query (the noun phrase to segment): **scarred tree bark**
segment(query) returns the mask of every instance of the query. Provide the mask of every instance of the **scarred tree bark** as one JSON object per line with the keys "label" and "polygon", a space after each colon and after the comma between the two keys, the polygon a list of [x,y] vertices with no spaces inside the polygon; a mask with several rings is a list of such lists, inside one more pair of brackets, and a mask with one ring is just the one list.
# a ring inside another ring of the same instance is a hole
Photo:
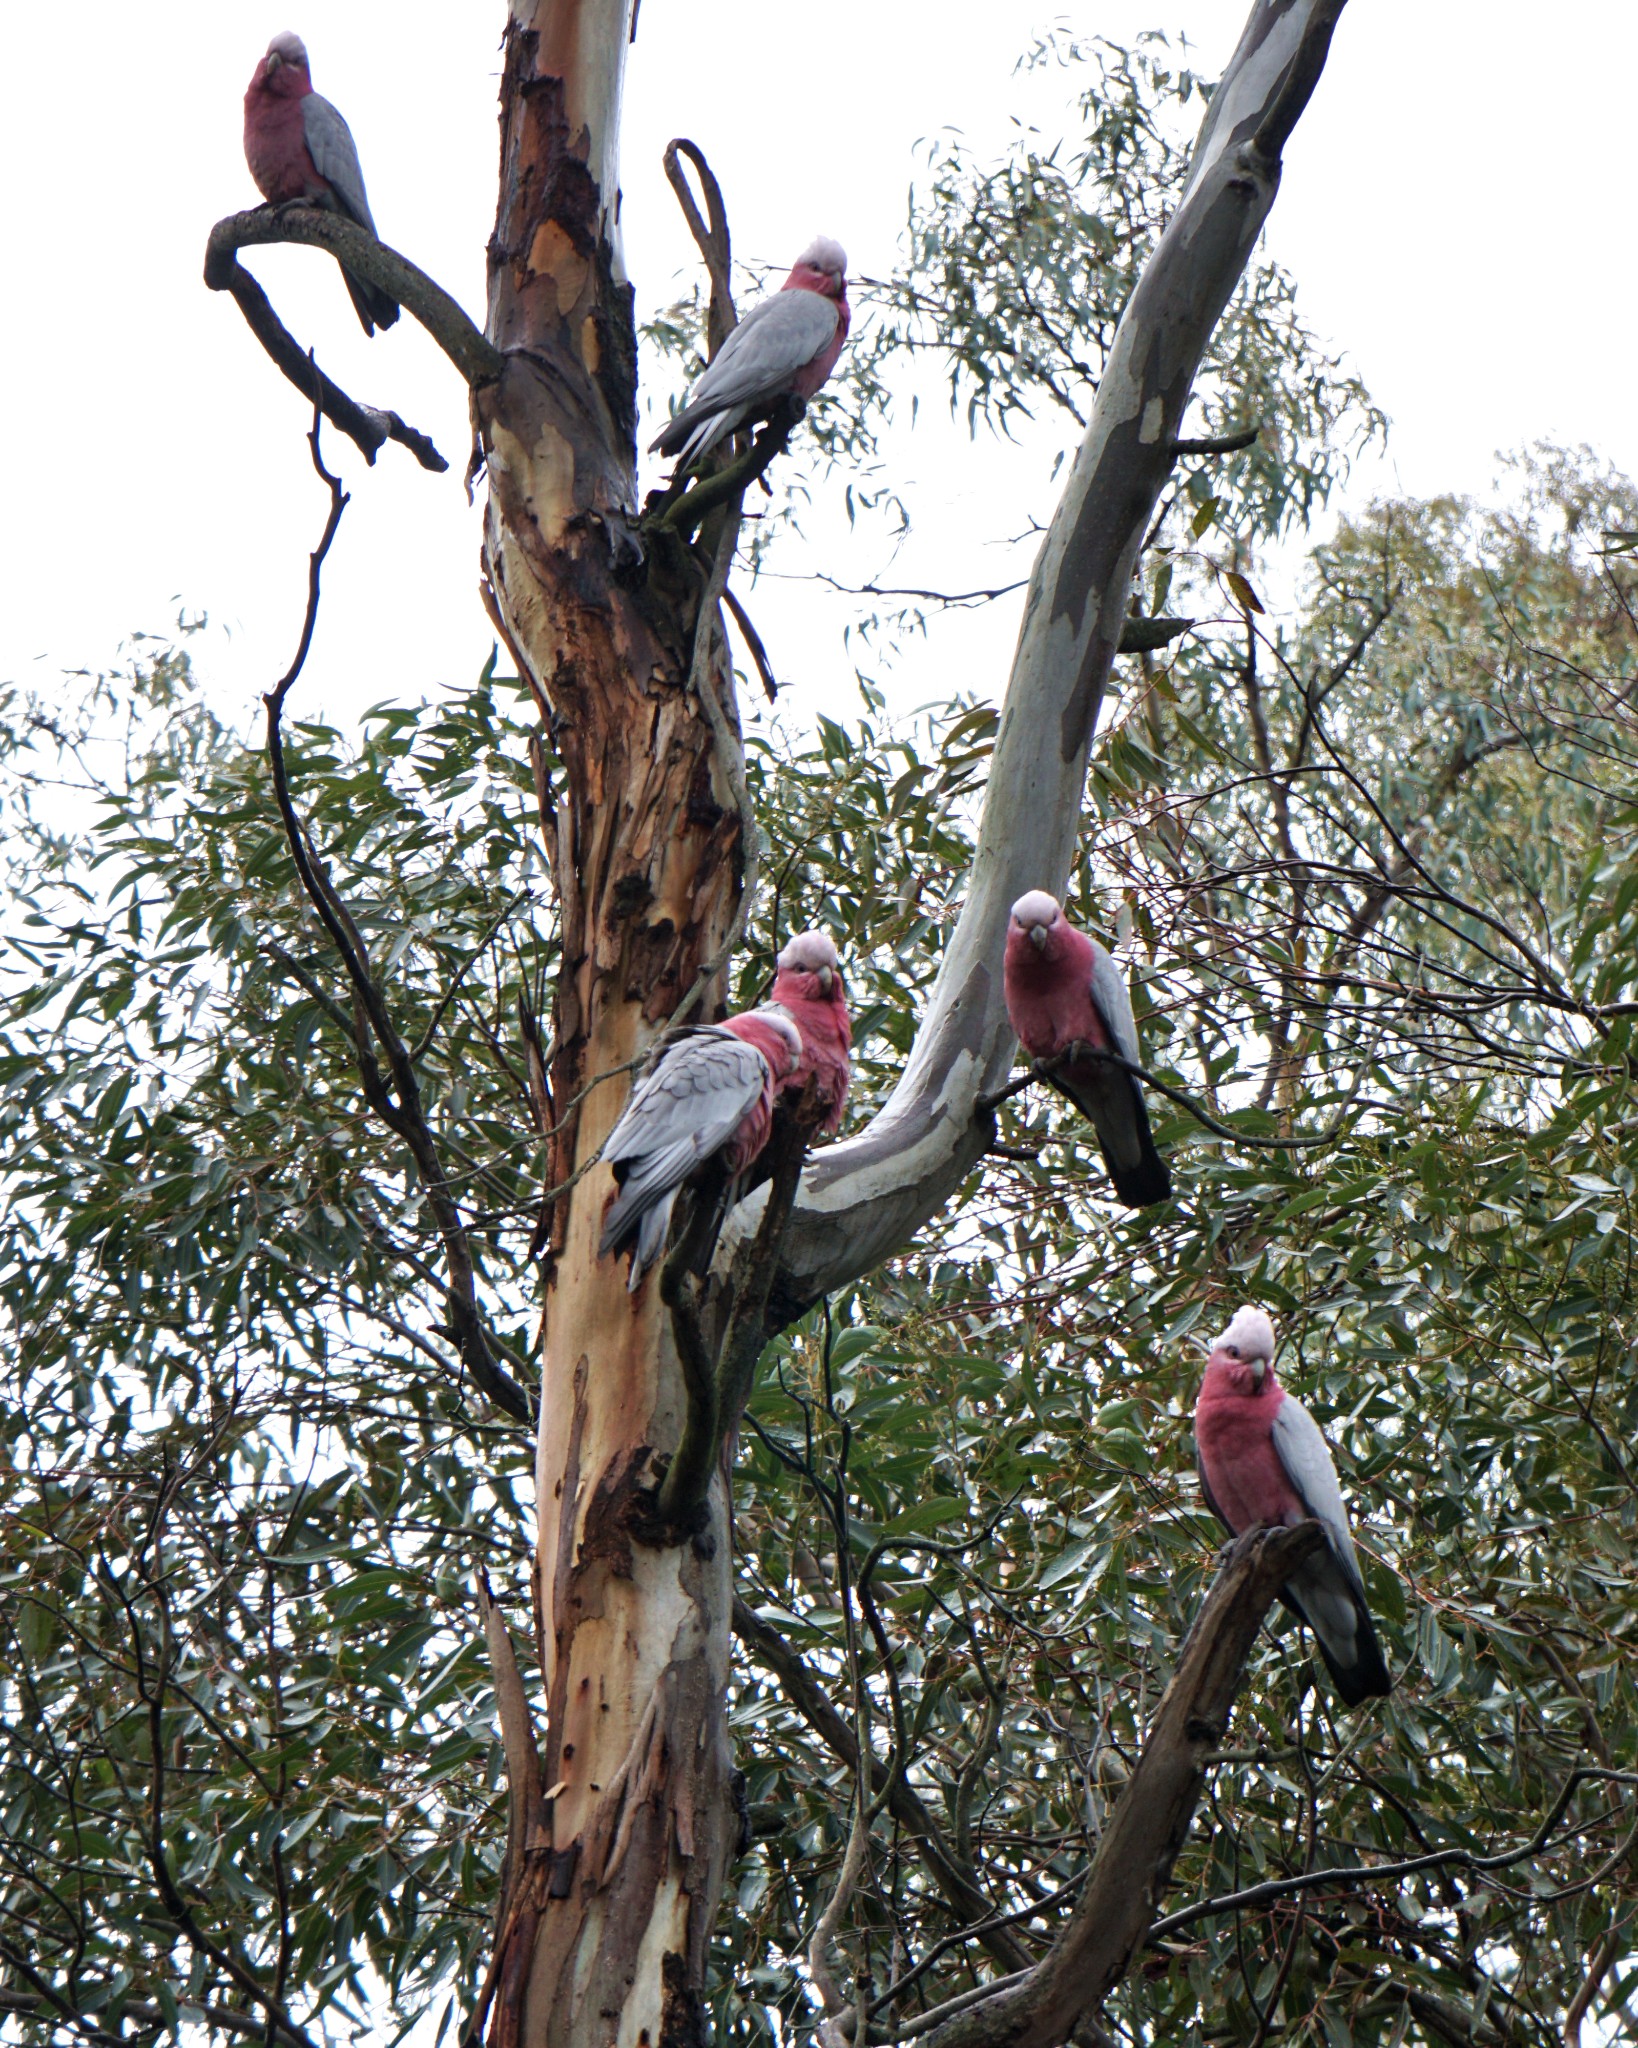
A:
{"label": "scarred tree bark", "polygon": [[[719,1482],[698,1535],[656,1535],[647,1492],[680,1438],[686,1398],[671,1326],[653,1281],[629,1297],[622,1266],[595,1256],[608,1174],[588,1168],[622,1105],[629,1065],[651,1042],[730,932],[744,847],[731,770],[690,679],[706,576],[687,548],[639,536],[635,487],[636,344],[618,237],[617,120],[634,0],[513,0],[502,84],[501,194],[491,255],[488,336],[505,368],[474,387],[475,431],[490,480],[484,547],[488,599],[550,730],[560,785],[536,762],[561,908],[563,956],[551,1073],[555,1128],[539,1449],[538,1621],[547,1710],[537,1778],[513,1727],[515,1847],[491,1984],[490,2039],[498,2043],[677,2048],[701,2038],[706,1947],[736,1829],[725,1727],[732,1594],[725,1498]],[[1171,464],[1200,353],[1237,280],[1277,188],[1280,149],[1314,85],[1342,0],[1258,0],[1202,134],[1188,195],[1125,316],[1085,442],[1038,562],[1004,716],[974,882],[935,999],[897,1094],[870,1130],[812,1167],[772,1321],[893,1251],[957,1185],[985,1140],[979,1099],[1011,1056],[996,971],[1006,904],[1026,886],[1060,888],[1072,857],[1088,748],[1143,533]],[[747,1242],[760,1208],[737,1211],[719,1267]],[[713,685],[732,720],[731,679],[717,667]]]}
{"label": "scarred tree bark", "polygon": [[[637,538],[635,332],[618,237],[617,129],[632,0],[516,0],[507,28],[502,95],[501,191],[490,261],[489,338],[508,353],[504,374],[475,396],[476,425],[491,480],[483,556],[494,614],[533,689],[563,771],[561,789],[546,791],[563,942],[551,1078],[557,1117],[553,1179],[563,1184],[596,1155],[624,1101],[628,1064],[647,1047],[727,934],[736,898],[741,828],[700,702],[688,686],[702,579],[680,551],[658,557]],[[496,2042],[678,2044],[698,2038],[706,1943],[735,1829],[723,1708],[728,1673],[730,1557],[719,1491],[705,1532],[678,1545],[641,1541],[632,1532],[638,1495],[679,1436],[684,1403],[670,1325],[653,1282],[628,1296],[623,1266],[595,1256],[608,1175],[589,1174],[558,1200],[551,1222],[538,1458],[540,1645],[546,1692],[542,1803],[525,1828],[526,1845],[502,1936],[490,2038]]]}

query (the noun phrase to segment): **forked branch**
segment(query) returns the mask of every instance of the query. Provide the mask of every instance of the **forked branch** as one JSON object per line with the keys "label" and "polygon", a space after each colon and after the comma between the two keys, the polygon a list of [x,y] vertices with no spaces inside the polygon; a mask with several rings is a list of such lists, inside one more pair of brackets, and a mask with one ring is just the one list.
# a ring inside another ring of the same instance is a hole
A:
{"label": "forked branch", "polygon": [[285,328],[260,284],[237,259],[240,248],[292,242],[326,250],[353,271],[382,287],[411,312],[446,353],[471,389],[496,380],[505,366],[505,356],[490,343],[453,298],[414,265],[345,216],[308,206],[259,207],[222,219],[211,229],[203,274],[209,289],[229,292],[275,365],[371,462],[388,440],[407,447],[424,468],[442,473],[449,465],[430,440],[394,412],[362,405],[327,377]]}
{"label": "forked branch", "polygon": [[[806,1174],[773,1302],[785,1319],[893,1254],[959,1187],[990,1139],[979,1101],[1002,1085],[1013,1055],[1000,974],[1009,905],[1028,888],[1062,893],[1080,831],[1088,753],[1104,689],[1128,620],[1134,569],[1156,505],[1179,455],[1180,429],[1202,353],[1241,276],[1279,188],[1279,151],[1318,80],[1344,0],[1255,0],[1239,44],[1213,96],[1182,196],[1121,317],[1085,436],[1033,571],[993,760],[969,886],[914,1045],[892,1097],[866,1130],[821,1154]],[[756,1228],[748,1204],[737,1228]]]}

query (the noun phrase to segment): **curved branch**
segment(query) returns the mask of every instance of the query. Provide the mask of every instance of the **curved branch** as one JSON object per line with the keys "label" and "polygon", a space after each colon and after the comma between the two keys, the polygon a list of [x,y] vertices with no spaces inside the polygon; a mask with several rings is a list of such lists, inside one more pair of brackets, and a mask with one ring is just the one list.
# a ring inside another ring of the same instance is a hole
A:
{"label": "curved branch", "polygon": [[406,423],[396,412],[362,405],[324,374],[284,327],[262,287],[238,260],[238,249],[281,242],[305,244],[327,250],[347,267],[387,290],[421,321],[472,389],[497,379],[506,358],[490,344],[455,301],[419,269],[345,216],[304,206],[262,207],[224,218],[210,231],[203,275],[209,289],[230,292],[261,345],[288,380],[358,447],[369,464],[388,440],[405,446],[428,471],[444,472],[449,465],[428,437]]}
{"label": "curved branch", "polygon": [[[663,151],[663,165],[710,278],[712,287],[708,315],[707,340],[709,357],[714,357],[738,321],[731,288],[731,240],[721,188],[702,151],[690,139],[674,138]],[[699,176],[707,211],[703,219],[680,161],[686,155]]]}
{"label": "curved branch", "polygon": [[[1185,193],[1122,315],[1085,438],[1033,570],[964,906],[908,1061],[891,1099],[863,1132],[815,1157],[806,1173],[772,1310],[785,1318],[890,1256],[960,1186],[989,1141],[977,1100],[1003,1083],[1014,1050],[999,974],[1008,907],[1027,888],[1061,891],[1073,859],[1091,740],[1104,688],[1126,623],[1133,571],[1154,508],[1175,461],[1180,427],[1203,350],[1239,279],[1278,190],[1280,147],[1316,83],[1343,0],[1255,0],[1246,28],[1210,104]],[[724,1238],[755,1228],[754,1202],[740,1205]]]}
{"label": "curved branch", "polygon": [[[281,679],[264,697],[267,751],[275,802],[301,886],[335,947],[352,989],[354,1020],[351,1036],[361,1085],[370,1107],[407,1147],[416,1166],[443,1243],[449,1271],[445,1294],[450,1336],[473,1381],[502,1411],[527,1424],[535,1418],[527,1393],[498,1362],[478,1306],[475,1266],[466,1229],[425,1116],[414,1058],[398,1032],[356,926],[327,877],[294,805],[283,746],[282,717],[287,696],[304,668],[316,627],[324,564],[349,499],[337,475],[325,468],[319,444],[320,422],[316,415],[308,440],[313,467],[330,492],[330,508],[320,542],[309,558],[307,603],[296,653]],[[393,1086],[390,1090],[374,1053],[377,1043],[386,1057]]]}
{"label": "curved branch", "polygon": [[207,245],[205,278],[213,290],[225,287],[213,277],[241,248],[291,242],[325,250],[347,269],[378,285],[413,315],[438,344],[471,389],[497,380],[506,366],[506,356],[489,341],[454,298],[416,266],[352,220],[334,211],[297,205],[259,207],[223,219],[213,227]]}

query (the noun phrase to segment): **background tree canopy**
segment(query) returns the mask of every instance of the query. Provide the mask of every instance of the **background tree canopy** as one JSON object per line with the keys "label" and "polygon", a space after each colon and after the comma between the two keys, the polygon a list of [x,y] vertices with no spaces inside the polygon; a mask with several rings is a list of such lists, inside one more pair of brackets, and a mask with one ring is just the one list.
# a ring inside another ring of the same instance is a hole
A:
{"label": "background tree canopy", "polygon": [[[736,1470],[744,1847],[718,1941],[715,2024],[725,2036],[805,2037],[815,2026],[806,1955],[869,1771],[870,1861],[847,1941],[880,2040],[914,2039],[930,2010],[1037,1955],[1096,1844],[1214,1563],[1188,1436],[1200,1343],[1242,1298],[1267,1302],[1284,1334],[1283,1370],[1345,1454],[1372,1601],[1401,1687],[1385,1706],[1345,1717],[1293,1631],[1267,1637],[1177,1877],[1187,1923],[1163,1930],[1108,2015],[1130,2041],[1557,2041],[1569,2015],[1620,2012],[1638,1956],[1632,1590],[1638,1566],[1631,1019],[1638,1011],[1638,667],[1628,558],[1638,494],[1586,451],[1534,451],[1498,503],[1381,504],[1307,549],[1292,609],[1264,609],[1261,562],[1288,562],[1379,415],[1302,323],[1289,277],[1252,266],[1198,385],[1203,437],[1261,425],[1255,448],[1189,461],[1145,552],[1140,608],[1196,622],[1163,652],[1128,662],[1098,742],[1074,910],[1126,944],[1154,1072],[1237,1137],[1157,1103],[1180,1194],[1162,1210],[1114,1213],[1076,1120],[1040,1091],[1004,1106],[995,1155],[913,1250],[776,1342],[764,1360]],[[13,907],[3,945],[0,1291],[11,1333],[0,1528],[0,2003],[24,2038],[148,2038],[182,2025],[301,2041],[352,2026],[457,2028],[487,1954],[505,1839],[502,1762],[473,1586],[483,1572],[525,1642],[533,1534],[529,1429],[472,1386],[444,1317],[439,1222],[401,1146],[360,1095],[348,994],[293,875],[263,756],[210,710],[181,640],[45,701],[9,692],[0,737]],[[439,1155],[466,1203],[487,1343],[503,1375],[529,1388],[550,1101],[541,1031],[558,943],[537,815],[555,763],[528,696],[490,662],[474,686],[377,707],[354,735],[305,719],[289,735],[296,802],[416,1049]],[[915,190],[903,249],[789,488],[855,491],[860,517],[913,518],[880,453],[931,355],[973,432],[1083,415],[1121,308],[1178,195],[1201,84],[1157,41],[1038,49],[1082,88],[1074,146],[1027,134],[995,165],[941,142]],[[784,934],[823,922],[843,945],[859,1045],[852,1119],[881,1100],[908,1046],[966,875],[996,711],[977,693],[906,716],[864,680],[852,717],[794,708],[748,764],[770,855],[735,994],[754,1001]],[[1387,1861],[1420,1869],[1221,1904],[1253,1885]],[[881,647],[915,626],[914,604],[860,614]],[[699,309],[679,307],[649,337],[691,351]],[[798,522],[770,522],[757,549],[802,558]]]}

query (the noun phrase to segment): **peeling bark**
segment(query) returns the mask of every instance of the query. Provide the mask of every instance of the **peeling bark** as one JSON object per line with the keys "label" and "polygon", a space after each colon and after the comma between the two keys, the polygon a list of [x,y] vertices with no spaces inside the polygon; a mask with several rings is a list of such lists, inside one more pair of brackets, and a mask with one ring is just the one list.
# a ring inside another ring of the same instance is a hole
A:
{"label": "peeling bark", "polygon": [[[903,1075],[887,1104],[864,1132],[816,1156],[804,1183],[774,1304],[774,1321],[789,1320],[821,1295],[867,1272],[896,1250],[956,1191],[985,1150],[990,1130],[976,1104],[1004,1080],[1014,1051],[999,971],[1010,904],[1028,888],[1062,893],[1078,839],[1088,756],[1102,696],[1121,637],[1138,550],[1174,462],[1182,419],[1205,346],[1237,283],[1278,191],[1281,150],[1317,82],[1344,0],[1257,0],[1202,126],[1184,199],[1146,267],[1121,320],[1084,439],[1035,564],[992,761],[978,846],[965,902]],[[755,1228],[754,1204],[746,1203],[725,1238]]]}
{"label": "peeling bark", "polygon": [[[501,192],[490,256],[489,338],[508,352],[504,374],[475,395],[475,417],[490,480],[483,555],[491,608],[532,690],[563,773],[550,799],[549,849],[561,903],[563,946],[549,1094],[558,1111],[551,1172],[565,1184],[596,1155],[622,1105],[629,1080],[596,1081],[646,1049],[728,930],[738,890],[740,819],[720,778],[710,725],[687,685],[702,581],[680,550],[647,561],[635,535],[635,332],[619,247],[615,150],[630,0],[518,1],[508,26],[502,92]],[[547,1235],[546,1335],[537,1470],[540,1534],[537,1592],[546,1693],[543,1817],[507,1915],[490,2026],[495,2043],[694,2043],[707,1944],[734,1831],[724,1707],[728,1672],[729,1554],[720,1486],[705,1533],[690,1544],[655,1547],[632,1533],[640,1495],[678,1439],[684,1404],[670,1327],[654,1281],[628,1296],[623,1264],[595,1256],[609,1175],[595,1170],[555,1201]],[[716,683],[731,708],[731,677]]]}
{"label": "peeling bark", "polygon": [[[652,1489],[683,1432],[684,1382],[656,1278],[628,1296],[623,1264],[596,1257],[609,1173],[589,1167],[628,1094],[627,1075],[731,931],[745,852],[727,755],[738,730],[723,635],[697,631],[711,587],[679,537],[639,537],[635,497],[636,341],[618,234],[617,123],[634,0],[513,0],[503,63],[500,197],[489,265],[488,337],[505,367],[473,391],[474,427],[490,480],[483,548],[487,603],[533,694],[561,773],[535,748],[536,786],[560,902],[563,949],[551,1069],[531,1090],[552,1128],[552,1187],[541,1228],[547,1304],[539,1435],[537,1613],[546,1708],[537,1787],[514,1726],[509,1748],[525,1781],[490,1987],[489,2039],[503,2048],[692,2048],[703,2040],[706,1949],[737,1829],[726,1727],[731,1591],[725,1487],[713,1481],[704,1529],[683,1542],[655,1529]],[[1122,630],[1135,551],[1167,474],[1200,352],[1240,273],[1277,186],[1279,146],[1310,90],[1342,0],[1259,0],[1201,139],[1189,192],[1127,310],[1081,453],[1033,576],[966,907],[899,1089],[869,1131],[813,1161],[768,1320],[775,1322],[890,1253],[959,1185],[986,1142],[976,1103],[1011,1060],[998,971],[1007,906],[1026,887],[1061,886],[1072,856],[1092,725]],[[766,1197],[739,1206],[725,1234],[711,1314],[722,1316]],[[730,727],[720,741],[689,681],[697,644],[716,647],[715,690]],[[965,1901],[965,1872],[938,1874]]]}

